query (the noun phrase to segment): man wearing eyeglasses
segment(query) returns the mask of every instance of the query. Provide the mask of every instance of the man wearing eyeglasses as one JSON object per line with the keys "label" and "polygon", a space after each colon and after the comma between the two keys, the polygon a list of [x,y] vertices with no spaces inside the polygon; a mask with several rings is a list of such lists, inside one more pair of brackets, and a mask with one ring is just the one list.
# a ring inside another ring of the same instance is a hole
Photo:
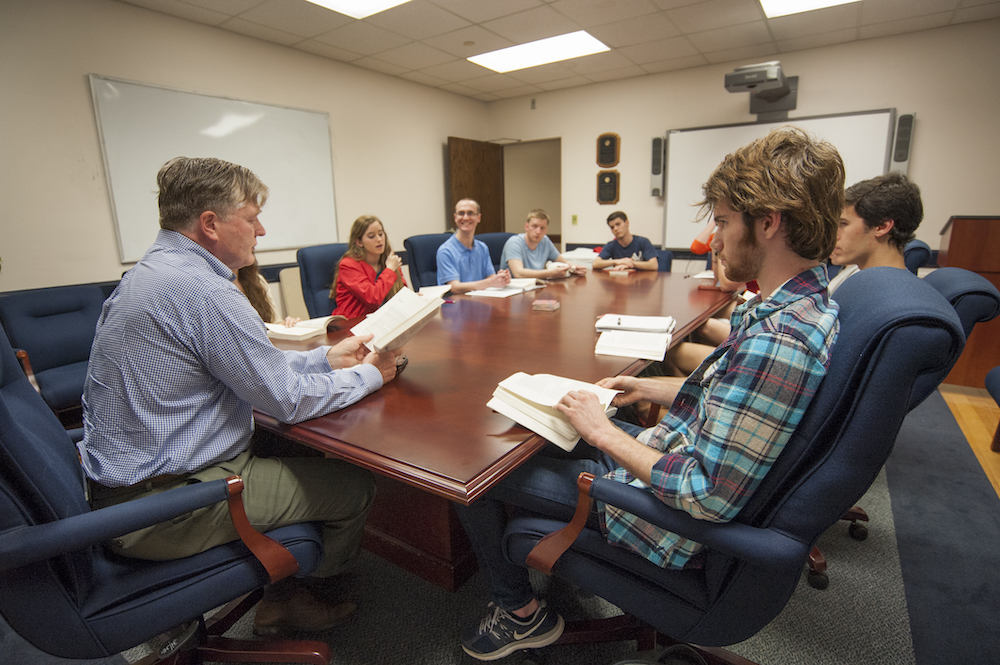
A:
{"label": "man wearing eyeglasses", "polygon": [[440,246],[437,251],[437,272],[439,285],[450,285],[452,293],[459,294],[490,287],[502,287],[510,284],[510,272],[505,269],[496,272],[486,244],[475,239],[475,231],[481,219],[480,206],[476,201],[469,199],[461,199],[456,205],[454,216],[456,230],[453,236]]}

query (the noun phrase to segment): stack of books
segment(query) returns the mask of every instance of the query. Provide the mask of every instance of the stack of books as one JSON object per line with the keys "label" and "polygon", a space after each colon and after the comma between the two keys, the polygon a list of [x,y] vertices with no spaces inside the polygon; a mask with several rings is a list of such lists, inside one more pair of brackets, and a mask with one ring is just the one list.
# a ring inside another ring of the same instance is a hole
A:
{"label": "stack of books", "polygon": [[595,325],[596,331],[600,333],[595,349],[595,354],[662,361],[671,342],[675,321],[671,316],[638,316],[611,314],[606,314],[599,319]]}

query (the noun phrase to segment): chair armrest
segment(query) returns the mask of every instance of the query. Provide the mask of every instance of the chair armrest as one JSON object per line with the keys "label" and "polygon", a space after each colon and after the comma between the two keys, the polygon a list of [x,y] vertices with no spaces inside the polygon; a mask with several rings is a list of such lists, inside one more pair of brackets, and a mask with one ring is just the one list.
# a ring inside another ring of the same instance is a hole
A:
{"label": "chair armrest", "polygon": [[[193,484],[47,523],[14,528],[0,534],[0,571],[9,570],[95,545],[142,528],[155,525],[181,515],[223,500],[228,500],[230,512],[239,534],[253,554],[262,562],[273,582],[298,571],[298,564],[291,553],[272,539],[254,530],[247,520],[240,495],[244,485],[238,475],[227,479]],[[276,552],[275,548],[280,548],[286,556]]]}
{"label": "chair armrest", "polygon": [[26,350],[17,348],[19,349],[15,349],[15,354],[22,368],[30,383],[37,393],[41,393],[37,380],[31,366],[29,356]]}
{"label": "chair armrest", "polygon": [[[810,546],[774,530],[754,527],[737,522],[716,523],[696,519],[689,514],[666,506],[651,492],[605,478],[595,478],[592,474],[582,473],[578,479],[580,494],[574,518],[567,526],[542,538],[525,559],[529,566],[549,575],[556,560],[572,545],[584,527],[591,500],[596,499],[627,511],[650,523],[695,541],[713,550],[722,552],[751,564],[766,568],[783,567],[805,561]],[[582,509],[585,515],[578,521]]]}

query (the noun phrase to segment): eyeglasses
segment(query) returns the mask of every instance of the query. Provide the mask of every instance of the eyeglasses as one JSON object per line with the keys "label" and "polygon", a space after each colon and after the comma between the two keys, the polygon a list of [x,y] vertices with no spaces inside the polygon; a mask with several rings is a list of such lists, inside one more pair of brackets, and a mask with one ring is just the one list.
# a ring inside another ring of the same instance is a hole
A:
{"label": "eyeglasses", "polygon": [[479,213],[472,211],[463,210],[461,211],[456,211],[455,214],[456,217],[474,217],[479,215]]}

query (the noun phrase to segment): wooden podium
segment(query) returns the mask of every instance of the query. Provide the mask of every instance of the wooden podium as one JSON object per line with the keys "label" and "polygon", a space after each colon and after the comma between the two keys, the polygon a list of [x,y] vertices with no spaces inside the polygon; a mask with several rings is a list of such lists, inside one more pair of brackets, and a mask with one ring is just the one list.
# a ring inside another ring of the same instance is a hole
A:
{"label": "wooden podium", "polygon": [[[964,268],[980,274],[1000,289],[1000,216],[952,216],[942,231],[937,265]],[[967,341],[965,349],[955,366],[946,378],[944,383],[983,389],[986,372],[1000,364],[1000,316],[991,321],[977,324]]]}

